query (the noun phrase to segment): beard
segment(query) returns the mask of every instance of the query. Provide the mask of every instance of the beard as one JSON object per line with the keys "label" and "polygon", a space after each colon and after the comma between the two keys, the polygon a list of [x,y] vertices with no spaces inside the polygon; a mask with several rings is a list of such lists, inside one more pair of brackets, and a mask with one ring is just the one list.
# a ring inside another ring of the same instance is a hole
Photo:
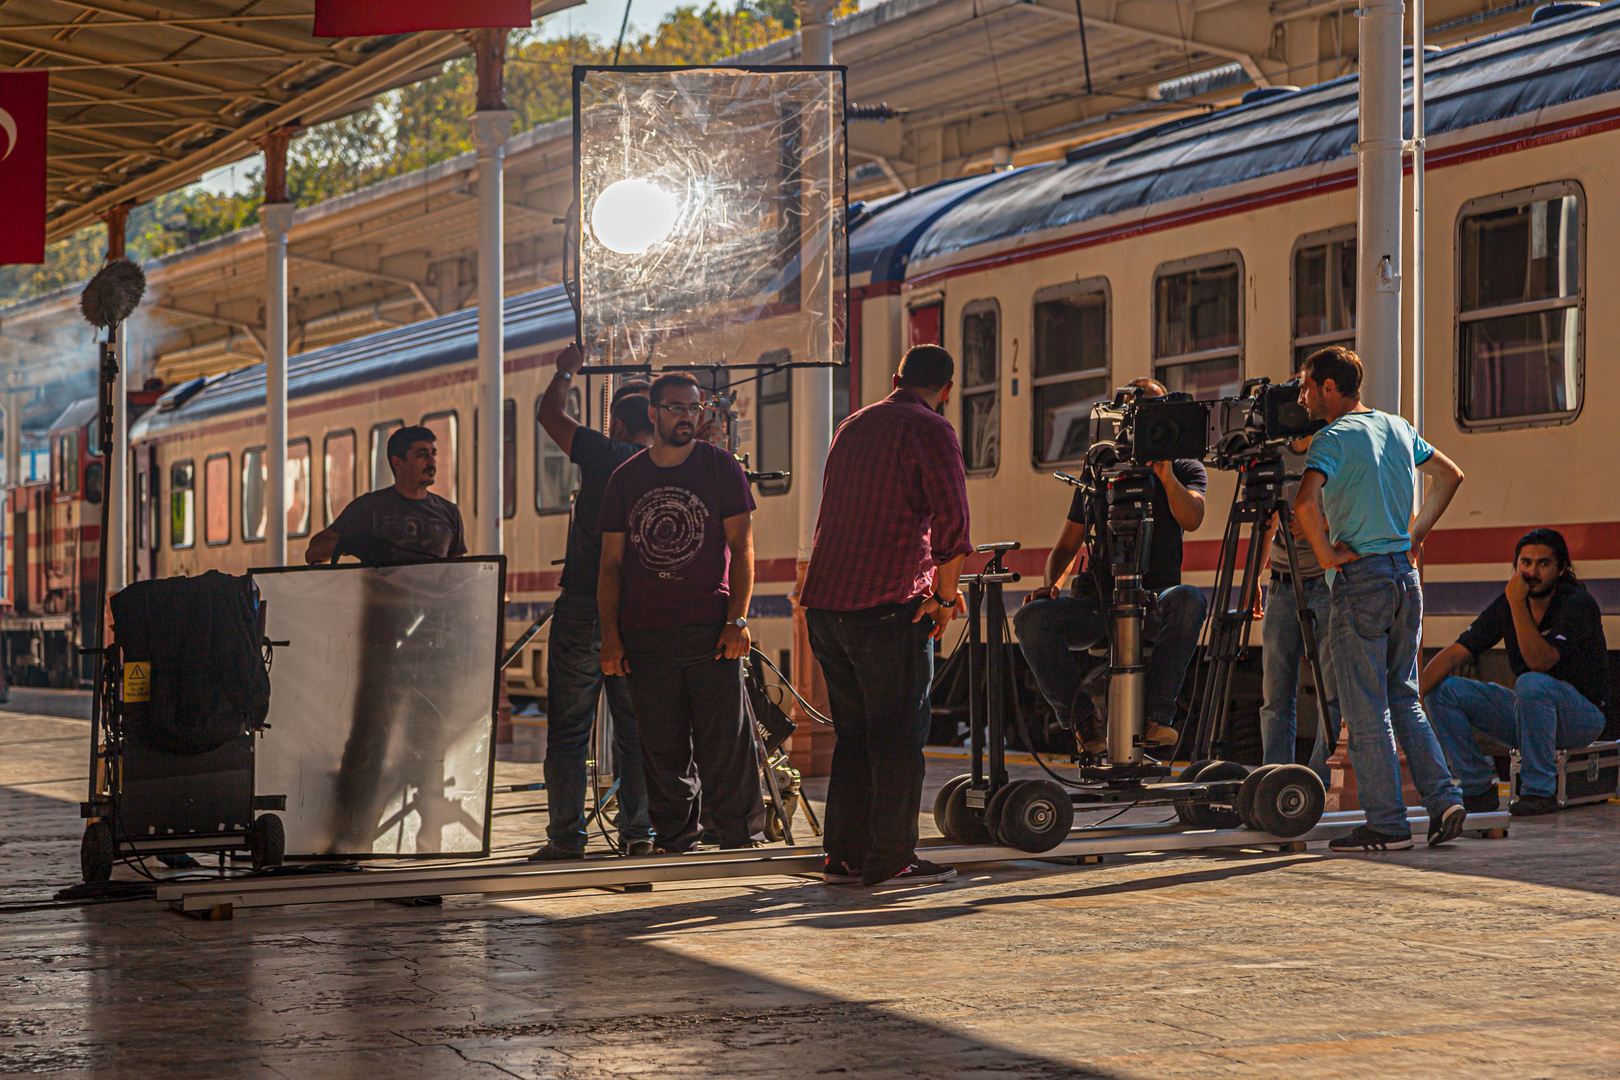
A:
{"label": "beard", "polygon": [[1543,586],[1538,581],[1531,579],[1525,579],[1530,597],[1539,598],[1550,595],[1555,589],[1558,583],[1557,579]]}
{"label": "beard", "polygon": [[666,436],[665,441],[672,446],[679,447],[684,446],[691,442],[695,436],[695,426],[683,423],[678,425]]}

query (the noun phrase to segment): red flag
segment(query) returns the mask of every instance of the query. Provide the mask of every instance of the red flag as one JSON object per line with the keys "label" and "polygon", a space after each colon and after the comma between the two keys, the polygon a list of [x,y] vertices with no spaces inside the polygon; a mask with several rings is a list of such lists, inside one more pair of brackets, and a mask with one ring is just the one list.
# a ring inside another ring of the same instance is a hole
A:
{"label": "red flag", "polygon": [[48,73],[43,70],[0,71],[0,209],[0,264],[44,263],[46,198],[46,141]]}
{"label": "red flag", "polygon": [[530,0],[316,0],[313,33],[314,37],[358,37],[440,30],[460,30],[490,28],[528,28],[531,23]]}

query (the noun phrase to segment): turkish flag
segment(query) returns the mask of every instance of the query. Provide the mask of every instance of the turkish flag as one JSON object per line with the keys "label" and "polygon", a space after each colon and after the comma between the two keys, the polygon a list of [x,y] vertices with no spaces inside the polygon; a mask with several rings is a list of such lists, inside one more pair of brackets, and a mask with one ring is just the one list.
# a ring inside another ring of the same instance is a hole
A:
{"label": "turkish flag", "polygon": [[48,74],[43,70],[0,71],[0,264],[38,264],[44,262],[46,198],[46,141]]}
{"label": "turkish flag", "polygon": [[314,37],[359,37],[441,30],[461,30],[491,28],[528,28],[531,24],[530,0],[316,0],[313,33]]}

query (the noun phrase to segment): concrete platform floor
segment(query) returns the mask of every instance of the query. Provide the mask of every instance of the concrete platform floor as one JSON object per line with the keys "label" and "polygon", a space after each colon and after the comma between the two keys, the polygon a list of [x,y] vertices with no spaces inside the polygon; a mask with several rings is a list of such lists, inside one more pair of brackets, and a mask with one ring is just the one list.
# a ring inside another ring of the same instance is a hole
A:
{"label": "concrete platform floor", "polygon": [[[1509,838],[1369,857],[1263,853],[1148,855],[1077,868],[1026,861],[978,868],[943,886],[868,890],[780,878],[624,894],[593,891],[498,903],[452,898],[440,909],[373,903],[245,911],[229,922],[194,921],[147,902],[25,912],[21,907],[75,881],[88,724],[73,720],[0,712],[0,1076],[356,1078],[865,1077],[1611,1077],[1620,1072],[1620,867],[1615,843],[1620,807],[1607,804],[1515,824]],[[502,817],[496,845],[514,851],[533,846],[537,817]],[[526,779],[539,765],[502,766],[501,782]],[[930,790],[960,767],[936,757]]]}

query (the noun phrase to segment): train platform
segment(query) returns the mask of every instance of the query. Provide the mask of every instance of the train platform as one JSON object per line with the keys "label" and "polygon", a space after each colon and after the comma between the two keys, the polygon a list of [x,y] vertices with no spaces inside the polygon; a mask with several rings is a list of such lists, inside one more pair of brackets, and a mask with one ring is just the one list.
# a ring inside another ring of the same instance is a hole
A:
{"label": "train platform", "polygon": [[[75,879],[89,725],[73,718],[0,711],[0,1074],[115,1077],[713,1077],[1314,1077],[1463,1075],[1609,1077],[1620,1054],[1620,996],[1610,962],[1620,944],[1620,862],[1613,856],[1620,806],[1604,804],[1513,823],[1509,838],[1365,857],[1250,851],[1127,856],[1084,867],[1025,860],[973,867],[955,881],[932,887],[861,889],[786,877],[660,885],[651,893],[583,891],[516,900],[447,899],[439,908],[372,902],[250,910],[220,923],[184,917],[150,901],[27,910]],[[512,813],[496,819],[494,847],[507,856],[537,845],[542,818]],[[929,793],[962,767],[947,755],[929,756]],[[539,764],[500,763],[497,783],[538,779]]]}

